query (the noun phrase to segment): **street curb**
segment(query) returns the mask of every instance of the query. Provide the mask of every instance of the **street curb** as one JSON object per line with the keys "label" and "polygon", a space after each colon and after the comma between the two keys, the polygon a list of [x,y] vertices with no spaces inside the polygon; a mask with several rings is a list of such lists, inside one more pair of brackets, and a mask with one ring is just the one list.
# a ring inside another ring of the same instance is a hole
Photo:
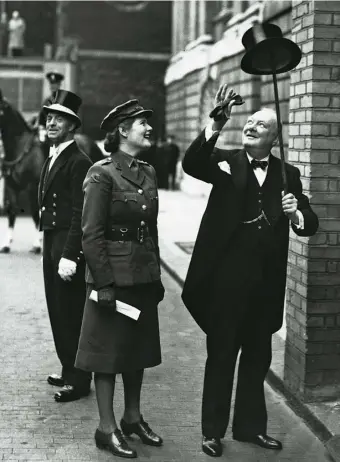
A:
{"label": "street curb", "polygon": [[[296,415],[300,417],[304,422],[324,445],[335,462],[340,462],[340,436],[334,436],[321,420],[309,410],[307,406],[289,391],[285,385],[283,380],[271,369],[267,373],[266,381],[269,385],[272,388],[284,396],[288,405]],[[184,285],[183,279],[161,258],[161,265],[165,270],[178,284],[182,289]]]}

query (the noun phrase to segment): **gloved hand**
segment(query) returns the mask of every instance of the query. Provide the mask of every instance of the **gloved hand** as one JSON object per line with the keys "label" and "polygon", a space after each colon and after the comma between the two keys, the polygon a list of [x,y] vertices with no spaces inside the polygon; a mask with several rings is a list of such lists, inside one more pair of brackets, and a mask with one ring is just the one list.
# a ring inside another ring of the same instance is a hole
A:
{"label": "gloved hand", "polygon": [[113,286],[107,286],[98,290],[98,303],[100,307],[107,308],[116,309],[116,303],[115,290]]}
{"label": "gloved hand", "polygon": [[76,273],[76,269],[77,265],[76,262],[73,261],[65,258],[61,258],[59,262],[58,271],[59,276],[65,281],[71,281],[72,276]]}
{"label": "gloved hand", "polygon": [[220,86],[218,91],[215,97],[215,106],[209,115],[209,117],[214,119],[216,125],[215,129],[221,130],[226,121],[230,118],[233,105],[240,105],[244,104],[243,98],[239,95],[232,89],[228,92],[228,86],[229,85],[225,84]]}

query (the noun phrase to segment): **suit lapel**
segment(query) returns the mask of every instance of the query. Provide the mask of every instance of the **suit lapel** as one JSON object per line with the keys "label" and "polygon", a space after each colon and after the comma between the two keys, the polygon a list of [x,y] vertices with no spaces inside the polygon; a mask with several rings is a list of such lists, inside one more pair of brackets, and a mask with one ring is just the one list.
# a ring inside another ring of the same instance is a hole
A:
{"label": "suit lapel", "polygon": [[49,166],[51,158],[50,160],[49,156],[45,161],[43,165],[40,178],[39,186],[38,199],[40,205],[42,201],[42,193],[44,190],[44,186],[46,182],[47,176],[47,170]]}
{"label": "suit lapel", "polygon": [[264,191],[268,191],[268,193],[264,195],[265,201],[264,207],[265,207],[267,215],[271,222],[274,222],[278,219],[282,212],[282,198],[281,193],[283,189],[283,186],[281,170],[281,160],[271,154],[268,167],[267,175],[262,187]]}
{"label": "suit lapel", "polygon": [[44,193],[43,197],[45,196],[53,181],[55,177],[58,172],[67,161],[69,157],[70,153],[75,145],[75,143],[72,143],[63,150],[57,158],[52,166],[50,171],[49,171],[46,183],[44,187]]}
{"label": "suit lapel", "polygon": [[248,161],[245,150],[241,150],[230,158],[230,168],[233,182],[235,186],[239,192],[244,191],[247,183]]}

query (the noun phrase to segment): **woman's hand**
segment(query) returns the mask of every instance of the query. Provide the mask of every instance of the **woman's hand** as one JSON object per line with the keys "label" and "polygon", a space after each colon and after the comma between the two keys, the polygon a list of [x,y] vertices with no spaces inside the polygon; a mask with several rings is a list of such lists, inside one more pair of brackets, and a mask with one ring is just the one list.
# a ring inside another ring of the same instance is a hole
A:
{"label": "woman's hand", "polygon": [[98,290],[98,303],[100,307],[107,308],[116,309],[116,303],[115,290],[113,286],[108,286],[102,288]]}

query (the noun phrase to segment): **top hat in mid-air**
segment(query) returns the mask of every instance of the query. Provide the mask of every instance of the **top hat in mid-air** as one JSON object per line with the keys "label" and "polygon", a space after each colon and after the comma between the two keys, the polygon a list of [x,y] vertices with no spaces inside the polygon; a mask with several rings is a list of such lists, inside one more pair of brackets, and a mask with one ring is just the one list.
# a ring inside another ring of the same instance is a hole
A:
{"label": "top hat in mid-air", "polygon": [[242,59],[241,64],[241,69],[248,74],[261,75],[269,75],[275,73],[277,74],[289,71],[298,65],[302,56],[300,48],[292,41],[283,37],[280,27],[273,24],[262,24],[258,23],[246,31],[242,38],[242,42],[247,52]]}

